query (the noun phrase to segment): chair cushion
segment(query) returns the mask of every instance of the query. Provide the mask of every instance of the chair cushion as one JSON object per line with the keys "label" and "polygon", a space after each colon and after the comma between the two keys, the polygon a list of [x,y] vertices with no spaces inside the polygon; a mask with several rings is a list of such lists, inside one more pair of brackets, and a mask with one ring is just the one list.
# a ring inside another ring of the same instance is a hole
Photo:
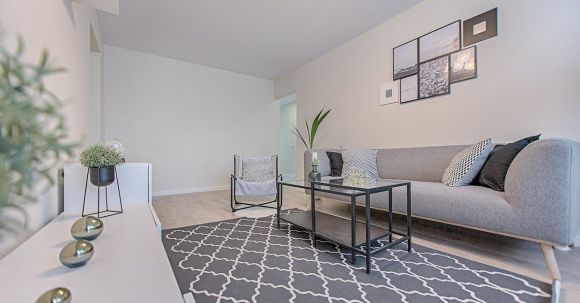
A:
{"label": "chair cushion", "polygon": [[241,180],[248,182],[264,182],[269,180],[276,179],[276,172],[275,161],[270,157],[251,157],[245,158],[245,156],[242,160],[242,173]]}

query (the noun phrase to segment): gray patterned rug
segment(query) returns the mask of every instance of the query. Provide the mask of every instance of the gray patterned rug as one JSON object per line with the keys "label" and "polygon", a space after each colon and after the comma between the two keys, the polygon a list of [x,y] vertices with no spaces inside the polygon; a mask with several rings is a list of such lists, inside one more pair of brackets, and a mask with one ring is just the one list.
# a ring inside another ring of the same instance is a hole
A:
{"label": "gray patterned rug", "polygon": [[550,302],[551,285],[516,274],[414,244],[412,253],[407,253],[405,244],[401,244],[399,248],[374,255],[371,274],[366,274],[364,257],[358,256],[356,266],[350,264],[350,251],[321,240],[315,249],[309,243],[310,234],[286,224],[279,230],[275,225],[275,216],[261,218],[245,218],[172,229],[163,231],[163,243],[181,291],[184,295],[191,293],[197,303],[212,302],[303,302],[307,303],[324,302]]}

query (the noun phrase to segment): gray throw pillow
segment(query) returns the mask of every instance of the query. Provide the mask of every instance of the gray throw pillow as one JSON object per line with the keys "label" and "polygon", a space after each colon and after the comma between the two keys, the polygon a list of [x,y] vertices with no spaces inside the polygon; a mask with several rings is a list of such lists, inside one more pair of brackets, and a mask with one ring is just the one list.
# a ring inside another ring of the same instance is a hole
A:
{"label": "gray throw pillow", "polygon": [[342,153],[343,163],[342,177],[345,179],[360,178],[368,178],[373,180],[377,180],[379,178],[377,164],[377,150],[348,150]]}
{"label": "gray throw pillow", "polygon": [[442,179],[442,183],[449,186],[462,186],[469,185],[478,174],[485,163],[493,148],[492,139],[488,138],[473,145],[458,153],[451,161],[449,165],[445,170]]}

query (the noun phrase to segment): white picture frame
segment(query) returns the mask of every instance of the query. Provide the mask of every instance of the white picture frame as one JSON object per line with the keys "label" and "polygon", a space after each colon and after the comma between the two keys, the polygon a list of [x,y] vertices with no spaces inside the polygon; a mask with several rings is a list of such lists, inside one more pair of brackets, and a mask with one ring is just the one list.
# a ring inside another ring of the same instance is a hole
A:
{"label": "white picture frame", "polygon": [[380,85],[379,92],[379,105],[386,105],[390,104],[399,103],[399,81],[392,81],[394,82],[387,83]]}

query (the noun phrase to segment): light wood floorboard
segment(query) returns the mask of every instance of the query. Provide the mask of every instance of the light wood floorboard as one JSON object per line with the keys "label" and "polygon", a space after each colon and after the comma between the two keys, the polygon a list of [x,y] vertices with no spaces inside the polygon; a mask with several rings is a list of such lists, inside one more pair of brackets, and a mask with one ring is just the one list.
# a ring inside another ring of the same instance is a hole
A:
{"label": "light wood floorboard", "polygon": [[[422,220],[413,220],[413,231],[414,243],[444,252],[521,274],[532,278],[550,283],[551,279],[539,245],[528,241]],[[275,213],[274,210],[255,208],[231,213],[229,191],[216,191],[168,196],[154,197],[153,205],[164,229],[200,224],[242,217],[262,217]],[[561,302],[580,302],[580,249],[577,248],[567,252],[555,251],[562,275],[562,285]],[[284,189],[284,208],[292,208],[307,209],[310,203],[310,198],[302,191],[295,189]],[[348,217],[350,206],[342,202],[326,198],[317,201],[317,210]],[[386,217],[384,212],[372,210],[373,222],[386,223]],[[396,216],[395,225],[402,229],[404,225],[404,217]],[[362,208],[356,211],[363,215]]]}

